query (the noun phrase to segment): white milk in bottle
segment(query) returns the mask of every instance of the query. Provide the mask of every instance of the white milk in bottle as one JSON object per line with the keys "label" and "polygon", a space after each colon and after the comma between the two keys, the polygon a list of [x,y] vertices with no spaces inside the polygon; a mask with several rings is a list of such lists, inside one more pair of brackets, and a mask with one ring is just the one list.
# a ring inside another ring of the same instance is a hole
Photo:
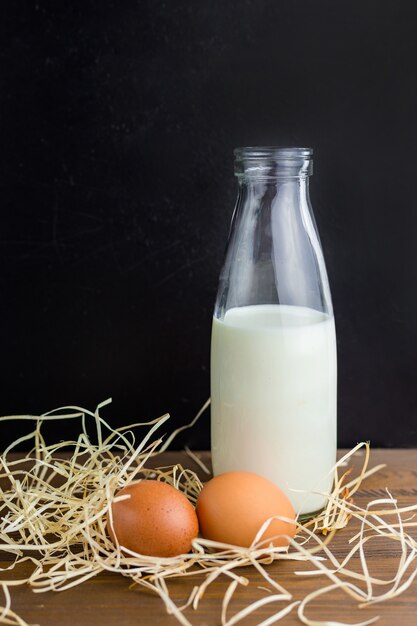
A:
{"label": "white milk in bottle", "polygon": [[212,414],[212,455],[215,474],[236,470],[252,471],[263,475],[278,484],[290,498],[296,511],[302,513],[312,512],[325,506],[325,498],[313,492],[329,492],[333,476],[328,472],[334,466],[336,450],[336,348],[334,318],[314,310],[303,307],[279,305],[254,305],[228,309],[223,321],[213,319],[211,372]]}

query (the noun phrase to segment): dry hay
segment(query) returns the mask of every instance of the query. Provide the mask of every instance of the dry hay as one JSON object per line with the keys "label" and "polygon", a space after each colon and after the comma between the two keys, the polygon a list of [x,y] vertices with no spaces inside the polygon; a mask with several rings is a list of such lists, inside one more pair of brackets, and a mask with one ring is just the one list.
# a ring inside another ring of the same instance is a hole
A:
{"label": "dry hay", "polygon": [[[174,615],[182,625],[192,626],[184,612],[189,606],[196,610],[208,587],[221,576],[229,581],[222,603],[221,620],[223,626],[233,626],[265,604],[279,605],[274,614],[260,622],[258,626],[267,626],[280,620],[291,611],[297,611],[300,622],[309,626],[335,626],[335,622],[319,622],[309,619],[306,614],[309,604],[319,596],[338,588],[353,598],[360,607],[382,602],[399,595],[409,587],[417,574],[416,560],[417,544],[406,530],[417,523],[403,516],[417,510],[417,505],[401,508],[387,490],[386,498],[370,501],[364,509],[355,504],[353,497],[364,479],[382,467],[368,468],[370,451],[368,442],[359,444],[338,461],[334,469],[334,486],[325,509],[312,520],[298,523],[298,531],[288,548],[276,547],[259,540],[270,520],[263,525],[250,548],[242,548],[198,538],[194,540],[192,552],[171,558],[158,558],[140,555],[113,545],[106,532],[106,525],[115,493],[133,480],[151,478],[167,482],[182,491],[194,505],[203,484],[195,472],[179,465],[154,469],[147,467],[149,459],[163,452],[182,428],[171,434],[165,442],[154,434],[170,417],[165,415],[152,421],[115,429],[101,417],[100,410],[111,401],[107,399],[93,412],[77,407],[64,407],[40,416],[5,416],[1,420],[27,420],[34,427],[29,434],[13,442],[0,457],[0,477],[4,486],[0,491],[2,506],[0,512],[0,550],[10,553],[14,559],[1,571],[12,570],[28,560],[33,566],[29,578],[14,578],[0,583],[4,594],[4,606],[0,608],[0,624],[28,626],[11,608],[11,589],[17,585],[28,585],[36,593],[69,589],[105,571],[117,573],[129,578],[135,586],[153,590],[162,599],[168,613]],[[297,576],[319,576],[317,589],[300,601],[295,601],[285,587],[285,580],[275,580],[268,572],[268,565],[276,560],[307,561],[311,566],[311,570],[293,573]],[[366,549],[369,539],[380,536],[401,546],[396,575],[387,580],[370,575]],[[251,571],[243,577],[240,568],[251,565],[265,580],[266,595],[230,617],[228,607],[237,587],[250,584]],[[77,440],[48,444],[43,437],[42,426],[46,421],[80,419],[81,431]],[[359,519],[361,530],[351,539],[341,560],[331,552],[330,543],[334,533],[346,526],[351,518]],[[187,602],[182,606],[177,606],[170,595],[169,578],[200,577],[204,573],[204,580],[194,586]],[[363,465],[358,477],[351,477],[349,470],[341,472],[360,448],[364,448]],[[30,443],[33,449],[23,456],[11,455],[18,445]],[[186,450],[204,472],[209,473],[197,456]],[[361,571],[351,567],[351,561],[359,558]],[[189,426],[193,425],[207,407],[208,401]],[[136,432],[144,429],[146,434],[138,442]],[[371,624],[378,617],[357,624]]]}

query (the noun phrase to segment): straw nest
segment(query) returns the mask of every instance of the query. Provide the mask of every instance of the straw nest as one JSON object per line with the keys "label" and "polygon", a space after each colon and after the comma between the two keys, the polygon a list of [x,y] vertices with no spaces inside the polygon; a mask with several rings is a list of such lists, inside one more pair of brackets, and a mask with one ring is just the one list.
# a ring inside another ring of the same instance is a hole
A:
{"label": "straw nest", "polygon": [[[333,491],[327,495],[327,506],[318,516],[304,523],[297,523],[298,532],[287,548],[274,547],[258,541],[270,520],[264,524],[249,549],[217,543],[200,538],[194,539],[192,552],[172,558],[156,558],[133,553],[114,546],[106,532],[106,524],[114,494],[133,480],[150,477],[178,487],[194,505],[203,485],[196,472],[178,465],[154,469],[148,467],[150,458],[166,450],[178,432],[193,425],[208,406],[208,401],[191,424],[174,432],[163,442],[155,433],[170,417],[166,415],[149,422],[114,428],[101,417],[100,410],[111,401],[107,400],[91,411],[77,407],[63,407],[40,416],[5,416],[0,421],[27,420],[31,426],[31,433],[15,441],[1,454],[0,467],[0,550],[11,554],[0,583],[5,598],[0,610],[0,624],[29,626],[11,607],[11,589],[18,585],[29,585],[33,592],[62,591],[80,584],[104,571],[128,577],[135,587],[151,589],[158,595],[169,613],[185,626],[192,625],[191,607],[196,610],[208,587],[220,577],[228,581],[221,608],[222,626],[233,626],[266,604],[272,605],[274,614],[260,622],[258,626],[268,626],[296,610],[300,622],[309,626],[332,625],[336,622],[318,622],[307,617],[307,607],[314,599],[338,588],[353,598],[360,607],[382,602],[398,596],[410,586],[417,574],[417,543],[409,533],[409,528],[416,525],[411,516],[417,505],[401,508],[387,490],[386,498],[370,501],[364,509],[356,504],[353,497],[364,479],[382,467],[369,468],[370,447],[368,443],[359,443],[335,465]],[[268,573],[268,565],[277,560],[308,562],[312,568],[294,572],[294,576],[319,576],[317,589],[297,602],[287,590],[285,580],[277,580]],[[389,580],[370,575],[367,553],[367,543],[374,537],[383,537],[399,546],[397,571]],[[251,566],[265,579],[265,595],[230,617],[229,604],[237,588],[251,584]],[[42,427],[45,422],[70,419],[80,420],[80,434],[76,440],[49,444],[44,438]],[[348,524],[351,518],[359,519],[359,532],[348,541],[344,558],[335,556],[330,547],[333,535]],[[185,605],[178,606],[170,595],[170,578],[195,577],[196,582]],[[364,449],[362,470],[353,478],[347,468],[350,459],[360,448]],[[6,571],[16,569],[23,562],[32,564],[30,577],[8,580]],[[32,449],[23,456],[12,455],[21,443]],[[188,450],[189,454],[205,473],[210,474],[199,458]],[[370,624],[379,617],[355,624]],[[241,567],[250,566],[243,577]],[[360,571],[351,563],[360,561]]]}

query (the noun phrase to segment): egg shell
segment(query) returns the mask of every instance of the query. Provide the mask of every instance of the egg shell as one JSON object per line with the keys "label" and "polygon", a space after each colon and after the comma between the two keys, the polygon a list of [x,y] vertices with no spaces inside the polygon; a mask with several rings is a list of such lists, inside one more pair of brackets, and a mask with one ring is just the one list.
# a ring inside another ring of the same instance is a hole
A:
{"label": "egg shell", "polygon": [[[224,543],[245,547],[249,547],[263,523],[272,516],[278,515],[295,520],[295,513],[293,507],[288,498],[278,486],[262,476],[249,472],[228,472],[216,476],[205,485],[198,498],[196,508],[201,533],[204,538]],[[294,536],[297,525],[274,519],[262,536],[261,541],[279,535],[285,535]],[[279,537],[272,542],[274,546],[288,546],[288,539],[284,537]]]}
{"label": "egg shell", "polygon": [[118,492],[115,497],[127,495],[129,498],[112,503],[113,529],[108,519],[107,526],[110,537],[115,544],[115,536],[121,546],[143,555],[161,557],[170,557],[189,552],[191,548],[191,542],[198,534],[198,520],[194,508],[185,495],[169,484],[152,480],[141,480],[130,484]]}

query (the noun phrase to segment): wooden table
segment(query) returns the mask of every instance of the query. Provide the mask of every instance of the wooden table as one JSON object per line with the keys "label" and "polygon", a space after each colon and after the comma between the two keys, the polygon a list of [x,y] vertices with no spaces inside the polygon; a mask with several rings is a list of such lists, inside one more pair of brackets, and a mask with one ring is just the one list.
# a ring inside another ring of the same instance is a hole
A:
{"label": "wooden table", "polygon": [[[164,624],[173,626],[179,623],[172,616],[168,616],[159,598],[150,593],[129,589],[129,581],[121,576],[110,574],[101,574],[95,578],[69,591],[54,593],[35,594],[27,587],[17,587],[13,591],[12,608],[31,624],[38,624],[42,626],[98,626],[113,625],[122,626]],[[342,592],[338,591],[317,599],[307,612],[310,619],[357,623],[378,615],[380,626],[405,626],[417,624],[417,578],[413,585],[398,598],[360,610],[356,606],[355,602]],[[354,500],[363,507],[371,499],[386,497],[385,487],[389,487],[391,493],[403,506],[417,503],[417,450],[372,450],[371,455],[371,465],[385,463],[387,467],[366,480]],[[301,599],[310,591],[320,586],[319,578],[295,577],[293,573],[295,569],[301,569],[306,564],[290,562],[277,562],[268,567],[269,574],[293,593],[295,600]],[[191,610],[185,613],[194,626],[219,626],[221,601],[228,582],[221,579],[210,587],[197,612]],[[398,559],[398,550],[392,544],[386,545],[380,539],[373,548],[371,567],[376,576],[387,577],[393,572]],[[250,578],[251,584],[237,590],[229,608],[230,615],[246,606],[263,593],[257,586],[265,586],[265,582],[253,568],[245,568],[243,574]],[[347,539],[357,527],[356,522],[352,521],[348,528],[337,533],[332,543],[332,551],[339,556],[347,553]],[[194,583],[183,579],[171,583],[173,597],[178,604],[185,601]],[[180,462],[196,470],[193,461],[182,453],[168,452],[158,459],[158,465],[166,465]],[[256,625],[273,613],[273,608],[266,606],[241,622],[243,626]],[[300,624],[295,610],[280,622],[287,626]],[[209,463],[209,453],[200,453],[200,457]],[[7,558],[0,553],[0,563],[3,568]],[[359,454],[354,460],[354,464],[360,464],[361,458]]]}

